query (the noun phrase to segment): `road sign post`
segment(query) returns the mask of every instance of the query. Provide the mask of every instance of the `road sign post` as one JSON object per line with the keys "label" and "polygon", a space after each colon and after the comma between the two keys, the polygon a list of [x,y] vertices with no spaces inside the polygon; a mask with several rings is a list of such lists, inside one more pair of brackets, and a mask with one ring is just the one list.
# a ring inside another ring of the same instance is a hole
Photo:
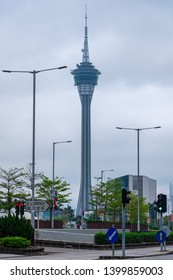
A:
{"label": "road sign post", "polygon": [[112,254],[114,257],[115,248],[115,244],[118,240],[118,231],[113,227],[111,228],[109,228],[106,234],[107,241],[112,244]]}
{"label": "road sign post", "polygon": [[170,234],[170,232],[171,232],[169,227],[164,225],[163,224],[162,228],[159,229],[162,230],[165,232],[167,238]]}
{"label": "road sign post", "polygon": [[166,240],[166,233],[162,230],[158,231],[156,234],[156,238],[157,242],[159,242],[161,246],[160,245],[160,250],[163,251],[163,244]]}
{"label": "road sign post", "polygon": [[[47,201],[43,200],[37,201],[36,199],[34,202],[34,211],[39,212],[43,212],[47,210],[50,206],[50,205]],[[25,206],[25,211],[27,212],[31,212],[32,208],[32,201],[26,201]]]}
{"label": "road sign post", "polygon": [[[168,226],[162,225],[162,229],[161,227],[160,230],[164,231],[166,235],[167,238],[170,234],[170,228]],[[165,238],[164,245],[164,249],[166,252],[166,240]]]}

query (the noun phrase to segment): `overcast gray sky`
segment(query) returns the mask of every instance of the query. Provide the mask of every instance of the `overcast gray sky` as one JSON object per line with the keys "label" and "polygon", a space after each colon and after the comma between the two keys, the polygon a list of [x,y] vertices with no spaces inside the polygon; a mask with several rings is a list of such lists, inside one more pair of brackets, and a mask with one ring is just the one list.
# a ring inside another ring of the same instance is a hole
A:
{"label": "overcast gray sky", "polygon": [[[92,133],[92,185],[96,184],[96,177],[100,177],[102,170],[114,169],[114,172],[104,172],[104,180],[129,174],[137,175],[137,131],[116,130],[116,126],[138,128],[158,126],[162,129],[141,131],[140,136],[140,174],[157,180],[157,188],[158,192],[168,193],[169,182],[173,182],[173,150],[172,146],[173,130],[173,120],[172,116],[173,98],[173,0],[167,0],[76,0],[0,0],[0,61],[1,69],[22,70],[36,70],[67,65],[68,69],[53,71],[37,74],[36,81],[37,85],[36,96],[36,171],[43,171],[47,176],[52,177],[52,150],[53,142],[60,141],[73,140],[70,144],[56,144],[56,153],[55,172],[57,176],[62,177],[70,183],[73,201],[72,206],[76,209],[80,180],[81,103],[70,70],[75,68],[77,63],[81,63],[84,32],[85,3],[88,8],[88,24],[90,59],[94,66],[101,71],[98,84],[95,90],[91,105]],[[32,160],[32,74],[9,74],[0,72],[0,95],[1,99],[0,120],[0,166],[5,169],[12,167],[26,167]]]}

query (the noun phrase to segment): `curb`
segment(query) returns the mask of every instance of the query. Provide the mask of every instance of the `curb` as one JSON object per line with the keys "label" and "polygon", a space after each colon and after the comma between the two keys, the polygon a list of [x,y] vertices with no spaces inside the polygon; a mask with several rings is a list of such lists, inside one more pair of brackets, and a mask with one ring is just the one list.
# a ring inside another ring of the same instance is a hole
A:
{"label": "curb", "polygon": [[128,259],[139,258],[148,257],[146,256],[151,257],[149,256],[153,257],[151,256],[166,255],[173,254],[173,251],[164,251],[166,252],[159,251],[161,252],[142,255],[135,256],[137,255],[133,256],[124,256],[126,257],[120,256],[99,256],[99,260],[103,260],[116,259]]}
{"label": "curb", "polygon": [[[86,243],[75,242],[67,241],[61,241],[37,239],[35,242],[38,245],[48,247],[70,248],[78,249],[105,250],[109,250],[112,248],[112,244],[104,244]],[[159,243],[157,242],[149,242],[147,243],[144,242],[140,243],[127,243],[126,246],[127,249],[134,248],[135,245],[135,248],[143,248],[151,246],[158,246]],[[116,250],[121,250],[122,246],[122,244],[115,244]],[[173,243],[173,242],[167,242],[167,245],[172,245]]]}

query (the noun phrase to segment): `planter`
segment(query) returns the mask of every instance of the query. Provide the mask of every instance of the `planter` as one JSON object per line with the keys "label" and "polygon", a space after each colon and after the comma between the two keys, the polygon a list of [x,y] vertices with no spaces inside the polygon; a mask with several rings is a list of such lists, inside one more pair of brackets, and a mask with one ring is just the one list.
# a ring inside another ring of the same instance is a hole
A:
{"label": "planter", "polygon": [[44,252],[44,247],[35,246],[31,246],[26,248],[17,248],[5,247],[1,247],[0,245],[0,253],[7,254],[11,254],[28,255],[36,255],[43,254]]}

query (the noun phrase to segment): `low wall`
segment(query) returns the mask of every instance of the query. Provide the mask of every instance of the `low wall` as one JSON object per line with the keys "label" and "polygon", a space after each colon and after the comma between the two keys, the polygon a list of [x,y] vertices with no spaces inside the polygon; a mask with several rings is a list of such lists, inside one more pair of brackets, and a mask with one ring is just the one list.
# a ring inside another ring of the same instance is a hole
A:
{"label": "low wall", "polygon": [[[87,228],[90,229],[108,229],[114,225],[116,229],[122,229],[122,225],[121,223],[117,223],[117,222],[113,224],[114,223],[106,222],[96,222],[92,221],[94,222],[88,222],[87,224]],[[132,224],[126,223],[125,227],[127,227],[125,228],[132,232],[136,232],[137,230],[137,224]],[[147,231],[148,226],[146,225],[140,225],[140,231]]]}
{"label": "low wall", "polygon": [[[49,220],[43,221],[45,220],[39,220],[39,228],[51,228],[51,221]],[[58,228],[62,229],[63,227],[63,222],[61,221],[56,221],[55,219],[54,224],[54,228]],[[35,228],[37,228],[37,226],[38,220],[35,220]]]}

